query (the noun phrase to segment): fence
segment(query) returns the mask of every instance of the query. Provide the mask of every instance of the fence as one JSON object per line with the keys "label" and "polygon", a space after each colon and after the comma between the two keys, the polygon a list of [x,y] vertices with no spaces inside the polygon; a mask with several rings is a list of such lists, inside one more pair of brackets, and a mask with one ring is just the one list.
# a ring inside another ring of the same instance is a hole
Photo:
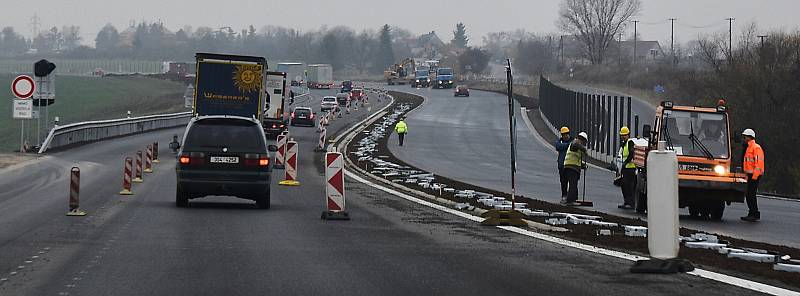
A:
{"label": "fence", "polygon": [[42,144],[38,152],[43,153],[49,149],[81,144],[122,136],[160,129],[186,125],[191,117],[191,112],[180,112],[182,113],[154,115],[130,118],[83,122],[54,127],[49,133]]}
{"label": "fence", "polygon": [[610,163],[616,155],[620,145],[619,136],[619,128],[623,126],[631,127],[633,136],[638,138],[640,124],[638,115],[633,115],[631,110],[632,98],[624,96],[585,93],[566,89],[552,83],[543,77],[540,77],[539,91],[540,95],[540,110],[542,117],[557,136],[556,127],[568,126],[574,135],[581,131],[585,131],[589,137],[587,147],[591,156],[596,159]]}

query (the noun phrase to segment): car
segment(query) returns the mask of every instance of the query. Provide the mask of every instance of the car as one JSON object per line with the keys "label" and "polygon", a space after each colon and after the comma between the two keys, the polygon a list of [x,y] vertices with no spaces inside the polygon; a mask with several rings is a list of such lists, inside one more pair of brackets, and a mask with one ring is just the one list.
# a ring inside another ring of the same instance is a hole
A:
{"label": "car", "polygon": [[336,98],[339,106],[342,107],[346,107],[351,98],[349,93],[340,93],[336,95]]}
{"label": "car", "polygon": [[467,86],[465,85],[459,85],[455,88],[454,93],[454,97],[463,96],[469,97],[469,90]]}
{"label": "car", "polygon": [[316,126],[314,119],[315,119],[315,115],[310,107],[295,107],[291,114],[291,119],[290,126],[297,126],[301,125],[313,127]]}
{"label": "car", "polygon": [[354,88],[350,93],[351,99],[356,100],[361,100],[364,95],[364,93],[363,89],[359,88]]}
{"label": "car", "polygon": [[322,98],[321,107],[321,111],[324,112],[328,111],[332,111],[338,108],[337,97],[335,96],[326,96]]}
{"label": "car", "polygon": [[344,93],[351,91],[353,88],[353,82],[348,80],[347,81],[343,81],[341,84],[341,92]]}
{"label": "car", "polygon": [[176,165],[177,181],[175,199],[177,207],[188,207],[190,199],[219,195],[236,197],[255,201],[258,208],[265,209],[270,208],[271,152],[277,151],[276,145],[268,145],[261,123],[257,119],[237,116],[219,115],[193,117],[188,124],[182,142],[171,143],[170,148],[178,149],[178,161]]}

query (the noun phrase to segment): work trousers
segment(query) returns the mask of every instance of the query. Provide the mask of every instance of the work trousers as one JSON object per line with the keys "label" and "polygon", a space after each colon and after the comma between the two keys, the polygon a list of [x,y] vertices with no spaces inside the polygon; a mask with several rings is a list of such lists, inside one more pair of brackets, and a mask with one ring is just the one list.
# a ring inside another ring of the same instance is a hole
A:
{"label": "work trousers", "polygon": [[562,198],[567,196],[568,190],[568,183],[567,174],[565,173],[566,169],[562,167],[558,168],[560,182],[561,196]]}
{"label": "work trousers", "polygon": [[568,185],[567,202],[573,202],[577,201],[578,195],[578,184],[580,177],[580,170],[568,168],[563,169],[563,170],[567,180]]}
{"label": "work trousers", "polygon": [[406,133],[398,133],[399,142],[399,146],[403,146],[404,141],[404,137]]}
{"label": "work trousers", "polygon": [[634,195],[636,188],[636,168],[624,168],[621,170],[622,174],[622,182],[621,187],[624,200],[624,204],[633,206],[635,203],[634,199]]}
{"label": "work trousers", "polygon": [[747,205],[749,209],[749,214],[759,213],[759,209],[758,209],[756,192],[757,192],[760,179],[755,179],[757,180],[752,179],[752,175],[748,174],[746,194],[745,198]]}

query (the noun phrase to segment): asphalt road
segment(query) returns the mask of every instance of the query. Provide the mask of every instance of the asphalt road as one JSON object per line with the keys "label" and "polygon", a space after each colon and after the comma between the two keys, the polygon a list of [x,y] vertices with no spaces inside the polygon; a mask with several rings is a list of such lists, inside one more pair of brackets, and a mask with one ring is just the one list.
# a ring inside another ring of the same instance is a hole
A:
{"label": "asphalt road", "polygon": [[[510,193],[510,154],[508,130],[508,113],[507,98],[500,94],[471,90],[471,96],[454,98],[451,90],[413,89],[409,87],[398,86],[391,89],[419,94],[427,98],[423,106],[408,117],[409,134],[403,147],[397,146],[396,136],[390,140],[390,149],[395,156],[419,168],[468,183]],[[747,213],[747,206],[742,203],[736,203],[726,209],[722,222],[681,219],[681,226],[745,239],[795,247],[800,247],[800,238],[797,234],[800,224],[797,214],[800,210],[800,202],[783,201],[761,198],[758,203],[762,213],[762,222],[749,223],[738,220]],[[517,113],[518,159],[517,192],[522,195],[557,203],[560,199],[560,193],[555,151],[536,137],[521,119],[519,108],[515,108]],[[617,205],[622,203],[621,189],[610,184],[614,174],[607,170],[591,167],[586,173],[586,197],[594,202],[594,210],[625,216],[647,218],[642,215],[619,209]],[[688,215],[687,209],[681,209],[681,215]],[[547,142],[556,140],[548,137]]]}
{"label": "asphalt road", "polygon": [[[353,221],[324,222],[318,218],[324,206],[322,166],[322,155],[311,152],[318,138],[313,128],[292,128],[292,136],[300,142],[299,187],[272,186],[272,209],[259,211],[251,201],[220,197],[191,200],[189,208],[174,207],[175,160],[165,147],[160,152],[162,162],[135,188],[133,197],[119,197],[123,157],[153,141],[166,142],[182,129],[167,130],[101,142],[53,154],[22,167],[0,172],[0,289],[0,295],[429,295],[595,295],[599,294],[672,295],[703,291],[707,295],[750,295],[750,291],[688,275],[644,276],[627,273],[631,262],[559,246],[472,222],[411,203],[362,184],[347,182],[348,209]],[[75,164],[82,169],[81,208],[90,214],[84,218],[66,217],[68,169]],[[365,108],[333,123],[329,130],[335,131],[367,115]],[[320,91],[307,101],[300,99],[297,104],[317,105]],[[276,170],[274,183],[282,179]]]}

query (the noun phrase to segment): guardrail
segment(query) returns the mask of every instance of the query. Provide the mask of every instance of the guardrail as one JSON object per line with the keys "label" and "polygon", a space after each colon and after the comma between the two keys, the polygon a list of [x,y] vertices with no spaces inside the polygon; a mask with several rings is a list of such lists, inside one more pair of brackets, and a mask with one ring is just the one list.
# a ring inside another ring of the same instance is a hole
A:
{"label": "guardrail", "polygon": [[118,119],[91,121],[75,123],[55,127],[51,129],[41,146],[38,152],[40,155],[49,149],[97,141],[106,139],[160,129],[179,126],[187,124],[192,115],[191,112],[183,112],[179,113],[164,114]]}

